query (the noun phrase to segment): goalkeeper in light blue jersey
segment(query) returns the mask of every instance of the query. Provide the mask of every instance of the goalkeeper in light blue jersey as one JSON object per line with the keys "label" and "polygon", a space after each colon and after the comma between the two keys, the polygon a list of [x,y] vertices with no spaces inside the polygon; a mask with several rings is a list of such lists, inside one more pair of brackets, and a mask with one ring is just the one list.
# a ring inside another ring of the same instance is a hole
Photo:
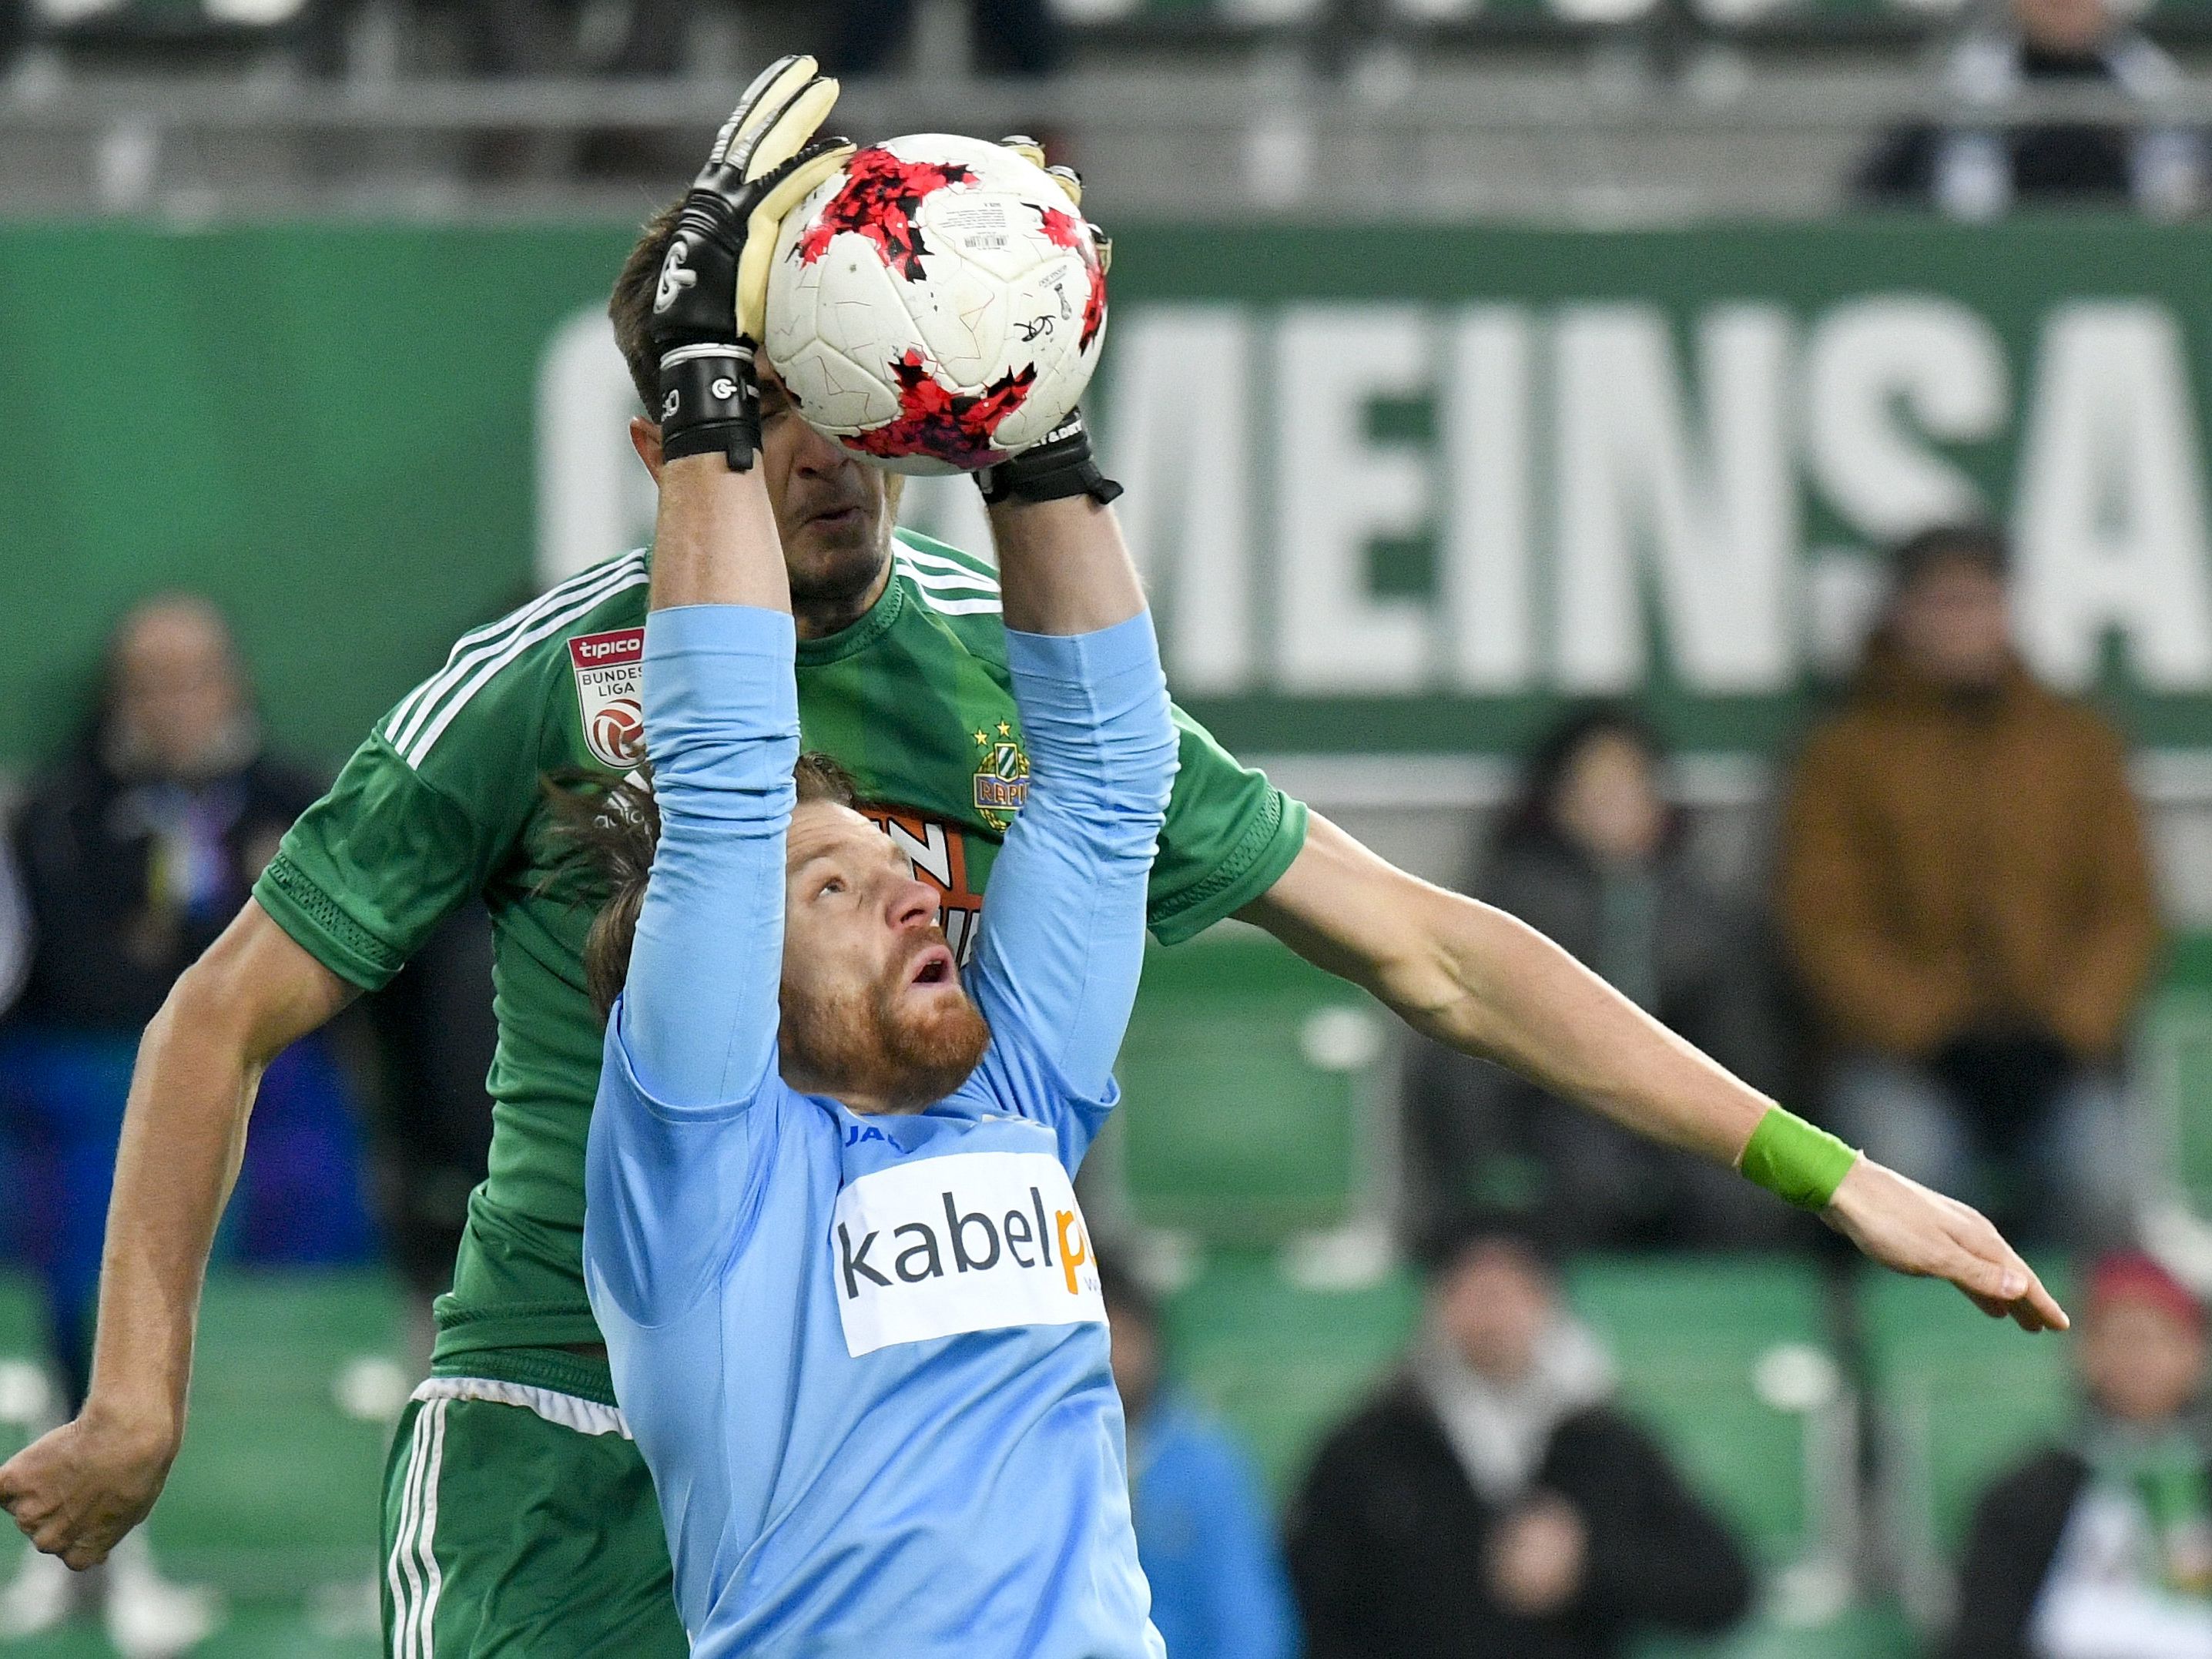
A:
{"label": "goalkeeper in light blue jersey", "polygon": [[[611,1018],[586,1161],[586,1279],[624,1415],[655,1480],[693,1651],[709,1659],[1159,1659],[1128,1510],[1124,1431],[1090,1239],[1070,1179],[1117,1097],[1110,1073],[1140,974],[1147,880],[1178,750],[1152,625],[1094,465],[1019,456],[991,481],[1028,796],[1003,844],[966,985],[935,921],[936,896],[842,795],[835,770],[800,754],[788,580],[761,470],[750,350],[671,333],[642,699],[653,792],[622,788],[570,818],[619,879],[593,928],[586,963]],[[724,236],[778,180],[721,180],[701,234]],[[781,496],[787,514],[810,510],[804,444]],[[711,288],[715,248],[682,246],[670,258]],[[692,287],[663,278],[678,311]]]}

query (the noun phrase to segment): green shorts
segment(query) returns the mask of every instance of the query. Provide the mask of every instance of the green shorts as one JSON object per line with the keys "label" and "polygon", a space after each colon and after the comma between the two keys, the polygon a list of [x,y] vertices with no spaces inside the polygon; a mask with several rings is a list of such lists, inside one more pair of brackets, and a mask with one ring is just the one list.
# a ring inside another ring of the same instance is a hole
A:
{"label": "green shorts", "polygon": [[402,1417],[387,1465],[383,1514],[383,1624],[386,1659],[685,1659],[690,1647],[675,1607],[665,1534],[647,1468],[613,1408],[566,1395],[504,1382],[439,1376],[422,1387]]}

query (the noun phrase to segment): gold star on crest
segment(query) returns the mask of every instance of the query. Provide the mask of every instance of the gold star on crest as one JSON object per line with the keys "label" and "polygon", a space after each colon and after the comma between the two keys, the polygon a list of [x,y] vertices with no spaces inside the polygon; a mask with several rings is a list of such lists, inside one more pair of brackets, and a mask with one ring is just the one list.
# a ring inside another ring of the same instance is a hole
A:
{"label": "gold star on crest", "polygon": [[988,746],[988,738],[987,733],[982,730],[979,729],[973,733],[974,740],[979,746]]}
{"label": "gold star on crest", "polygon": [[997,726],[997,731],[1000,736],[1003,738],[1011,737],[1012,730],[1010,724],[1001,720]]}

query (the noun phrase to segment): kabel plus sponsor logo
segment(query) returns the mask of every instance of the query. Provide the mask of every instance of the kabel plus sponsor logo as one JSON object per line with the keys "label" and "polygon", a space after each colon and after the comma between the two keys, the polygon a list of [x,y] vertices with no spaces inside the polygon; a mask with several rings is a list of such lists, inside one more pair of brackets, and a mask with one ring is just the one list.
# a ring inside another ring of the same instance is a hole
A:
{"label": "kabel plus sponsor logo", "polygon": [[1103,1322],[1104,1312],[1087,1230],[1065,1169],[1048,1153],[992,1152],[913,1160],[862,1176],[840,1193],[829,1240],[848,1352],[857,1356],[894,1344],[1012,1326]]}

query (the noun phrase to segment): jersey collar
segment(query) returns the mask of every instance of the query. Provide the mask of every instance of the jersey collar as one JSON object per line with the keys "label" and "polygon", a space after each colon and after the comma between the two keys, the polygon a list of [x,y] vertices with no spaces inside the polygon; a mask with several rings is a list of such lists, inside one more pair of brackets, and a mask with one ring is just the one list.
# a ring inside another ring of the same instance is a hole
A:
{"label": "jersey collar", "polygon": [[[797,641],[796,663],[801,666],[819,665],[853,656],[873,644],[896,623],[906,603],[903,586],[894,563],[878,600],[862,616],[843,629],[810,640]],[[895,560],[896,551],[888,556]]]}

